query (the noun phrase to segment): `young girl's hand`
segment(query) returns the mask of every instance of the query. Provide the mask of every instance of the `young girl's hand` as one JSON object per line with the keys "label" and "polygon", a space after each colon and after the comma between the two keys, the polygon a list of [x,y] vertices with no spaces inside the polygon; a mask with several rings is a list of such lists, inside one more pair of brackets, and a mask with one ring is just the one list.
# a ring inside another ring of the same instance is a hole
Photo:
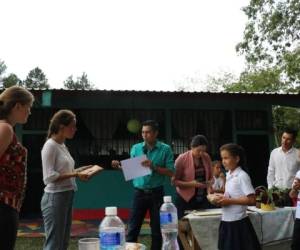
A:
{"label": "young girl's hand", "polygon": [[226,206],[231,205],[231,199],[227,197],[223,196],[220,200],[218,200],[217,204],[220,206]]}
{"label": "young girl's hand", "polygon": [[223,196],[224,195],[215,193],[213,194],[208,194],[207,197],[208,201],[214,205],[218,205],[219,201],[224,198],[223,197]]}

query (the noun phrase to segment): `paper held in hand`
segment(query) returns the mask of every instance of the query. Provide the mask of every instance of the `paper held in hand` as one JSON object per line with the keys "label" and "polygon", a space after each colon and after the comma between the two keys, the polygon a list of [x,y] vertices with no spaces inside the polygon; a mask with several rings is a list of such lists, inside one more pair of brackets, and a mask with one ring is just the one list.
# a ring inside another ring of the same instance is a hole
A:
{"label": "paper held in hand", "polygon": [[146,155],[141,155],[143,156],[140,156],[128,159],[121,161],[121,167],[126,181],[131,180],[135,178],[140,177],[151,174],[152,170],[151,172],[150,168],[142,166],[142,164],[141,163],[147,159]]}
{"label": "paper held in hand", "polygon": [[104,169],[103,168],[97,165],[92,165],[92,166],[83,170],[79,170],[78,172],[85,174],[86,174],[90,177],[94,175],[100,171]]}

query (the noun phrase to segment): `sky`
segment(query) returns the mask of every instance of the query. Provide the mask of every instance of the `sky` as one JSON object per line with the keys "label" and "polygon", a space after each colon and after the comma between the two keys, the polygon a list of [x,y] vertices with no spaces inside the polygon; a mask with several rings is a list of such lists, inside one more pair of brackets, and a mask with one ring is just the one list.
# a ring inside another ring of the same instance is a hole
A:
{"label": "sky", "polygon": [[[209,75],[214,75],[221,71],[231,72],[237,74],[244,69],[244,58],[236,54],[235,45],[242,40],[243,31],[247,20],[241,8],[247,5],[250,0],[115,0],[0,0],[0,21],[1,25],[0,50],[0,60],[4,61],[7,66],[6,74],[15,73],[21,79],[25,79],[29,71],[36,67],[41,68],[45,73],[51,88],[61,88],[68,76],[73,75],[74,79],[86,72],[90,81],[99,89],[128,90],[153,90],[172,91],[185,84],[188,79],[205,79]],[[199,82],[199,89],[203,88]]]}

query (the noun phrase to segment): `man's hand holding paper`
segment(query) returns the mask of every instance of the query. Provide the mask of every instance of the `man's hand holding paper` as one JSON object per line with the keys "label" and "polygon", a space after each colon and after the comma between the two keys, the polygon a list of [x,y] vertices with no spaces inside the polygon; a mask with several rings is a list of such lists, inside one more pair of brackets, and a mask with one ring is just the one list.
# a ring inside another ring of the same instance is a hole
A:
{"label": "man's hand holding paper", "polygon": [[152,161],[148,159],[147,159],[141,162],[141,164],[142,166],[147,167],[151,169],[153,168]]}
{"label": "man's hand holding paper", "polygon": [[121,167],[126,181],[136,178],[151,174],[152,171],[151,171],[150,167],[152,166],[152,162],[151,161],[147,159],[146,155],[141,155],[143,156],[140,156],[128,159],[121,161]]}

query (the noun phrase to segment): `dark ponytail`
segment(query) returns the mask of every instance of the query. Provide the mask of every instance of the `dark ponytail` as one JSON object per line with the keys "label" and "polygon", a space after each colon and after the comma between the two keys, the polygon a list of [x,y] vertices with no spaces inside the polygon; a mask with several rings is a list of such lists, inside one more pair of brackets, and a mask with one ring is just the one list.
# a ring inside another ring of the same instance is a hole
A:
{"label": "dark ponytail", "polygon": [[238,156],[240,159],[238,163],[238,167],[239,165],[244,171],[248,172],[248,168],[246,166],[246,157],[244,149],[239,145],[234,143],[231,143],[223,145],[220,148],[220,153],[221,151],[225,151],[229,152],[230,155],[236,157]]}
{"label": "dark ponytail", "polygon": [[197,135],[193,137],[190,144],[191,148],[194,148],[200,146],[208,146],[208,142],[205,136],[203,135]]}

